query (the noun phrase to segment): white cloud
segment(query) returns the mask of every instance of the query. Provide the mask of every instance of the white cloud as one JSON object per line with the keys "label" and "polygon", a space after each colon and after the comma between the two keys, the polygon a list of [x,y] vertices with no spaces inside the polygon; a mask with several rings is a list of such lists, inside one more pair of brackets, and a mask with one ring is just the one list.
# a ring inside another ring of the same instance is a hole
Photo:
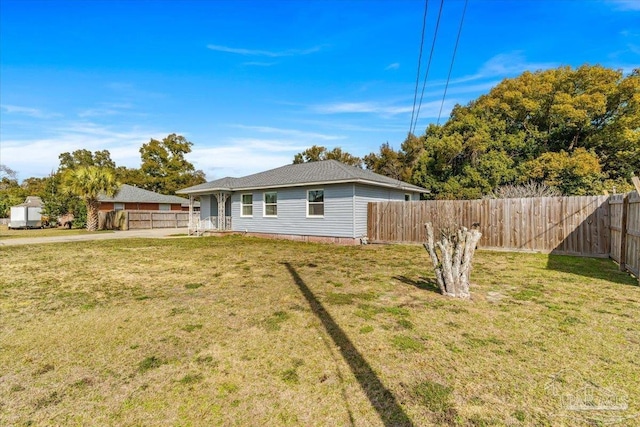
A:
{"label": "white cloud", "polygon": [[53,113],[48,113],[36,108],[19,106],[14,105],[2,104],[0,108],[4,113],[9,114],[19,114],[24,115],[35,118],[47,119],[48,118],[61,117],[61,114]]}
{"label": "white cloud", "polygon": [[132,105],[127,103],[101,103],[98,107],[85,109],[77,113],[80,118],[95,117],[100,117],[117,115],[126,113],[129,114],[132,107]]}
{"label": "white cloud", "polygon": [[204,171],[209,181],[227,176],[233,176],[237,177],[251,174],[292,163],[294,154],[306,148],[301,146],[290,146],[271,140],[262,140],[237,138],[225,145],[216,147],[194,147],[189,159],[196,168]]}
{"label": "white cloud", "polygon": [[395,70],[400,68],[400,64],[398,63],[391,63],[384,69],[387,70]]}
{"label": "white cloud", "polygon": [[413,107],[409,106],[403,106],[385,105],[374,102],[341,102],[329,104],[312,107],[315,112],[323,114],[338,114],[345,113],[349,114],[360,113],[370,113],[386,115],[393,115],[411,112]]}
{"label": "white cloud", "polygon": [[477,76],[480,78],[495,77],[506,77],[515,75],[527,71],[534,71],[547,69],[556,67],[560,64],[554,63],[543,63],[527,62],[522,52],[517,51],[515,52],[505,53],[496,55],[483,64]]}
{"label": "white cloud", "polygon": [[615,10],[626,11],[640,11],[640,1],[636,0],[609,0],[609,2],[615,6]]}
{"label": "white cloud", "polygon": [[214,51],[229,53],[247,56],[263,56],[275,58],[276,57],[281,57],[303,55],[314,53],[320,51],[322,47],[318,46],[307,49],[290,49],[282,51],[274,51],[240,48],[236,48],[218,45],[208,44],[207,48]]}
{"label": "white cloud", "polygon": [[122,131],[117,131],[89,122],[80,122],[53,129],[50,135],[38,138],[3,139],[0,149],[0,155],[2,162],[18,172],[21,179],[33,176],[40,177],[48,175],[51,171],[55,171],[59,165],[58,155],[65,152],[72,152],[79,149],[86,149],[92,151],[107,149],[118,166],[139,167],[140,163],[139,148],[151,138],[162,138],[171,132],[135,128]]}

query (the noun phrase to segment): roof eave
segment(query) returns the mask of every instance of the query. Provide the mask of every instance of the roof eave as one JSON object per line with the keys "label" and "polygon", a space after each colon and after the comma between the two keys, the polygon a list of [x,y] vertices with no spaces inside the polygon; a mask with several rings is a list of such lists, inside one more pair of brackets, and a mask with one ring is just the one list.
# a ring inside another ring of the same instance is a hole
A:
{"label": "roof eave", "polygon": [[213,188],[191,190],[187,189],[185,189],[176,191],[176,194],[182,194],[195,196],[198,195],[203,195],[210,194],[213,192],[224,191],[229,192],[236,191],[236,189],[227,188],[223,187],[211,187]]}
{"label": "roof eave", "polygon": [[205,189],[192,190],[190,191],[187,189],[176,191],[177,194],[185,194],[194,196],[210,194],[213,192],[221,191],[234,192],[239,191],[258,190],[278,188],[300,187],[307,186],[316,186],[337,184],[350,183],[357,183],[381,187],[399,189],[406,191],[418,192],[426,194],[431,192],[428,190],[414,187],[408,184],[404,185],[399,185],[388,183],[384,183],[358,178],[348,178],[346,179],[323,181],[304,182],[281,184],[274,185],[237,187],[233,188],[225,187],[216,187]]}

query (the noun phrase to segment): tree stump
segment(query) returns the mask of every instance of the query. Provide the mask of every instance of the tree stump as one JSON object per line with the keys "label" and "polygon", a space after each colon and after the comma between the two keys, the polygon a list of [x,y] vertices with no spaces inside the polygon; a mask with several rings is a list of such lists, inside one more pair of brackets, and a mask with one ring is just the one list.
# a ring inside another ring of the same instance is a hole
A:
{"label": "tree stump", "polygon": [[455,233],[443,233],[439,241],[435,241],[433,227],[430,222],[425,224],[427,235],[427,241],[424,246],[431,258],[434,268],[438,287],[443,295],[465,299],[470,299],[469,282],[469,277],[472,264],[472,260],[476,246],[482,235],[479,230],[460,227]]}

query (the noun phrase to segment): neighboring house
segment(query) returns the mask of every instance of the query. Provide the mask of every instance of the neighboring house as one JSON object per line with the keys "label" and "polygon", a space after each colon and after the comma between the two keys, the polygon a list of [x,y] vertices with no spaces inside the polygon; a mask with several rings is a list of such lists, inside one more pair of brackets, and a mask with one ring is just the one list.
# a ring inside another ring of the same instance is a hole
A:
{"label": "neighboring house", "polygon": [[228,177],[183,189],[176,193],[189,195],[192,202],[196,196],[200,198],[200,229],[203,222],[213,229],[221,231],[228,230],[259,235],[274,236],[309,241],[331,241],[341,243],[358,243],[367,233],[367,202],[398,200],[418,201],[421,193],[429,193],[426,189],[332,160],[294,164],[239,178]]}
{"label": "neighboring house", "polygon": [[10,221],[8,225],[8,229],[21,228],[38,228],[42,227],[42,214],[41,214],[43,203],[39,196],[28,196],[24,203],[14,206],[10,208]]}
{"label": "neighboring house", "polygon": [[100,203],[100,211],[137,210],[143,210],[156,211],[160,210],[173,211],[189,211],[189,200],[181,197],[169,195],[164,195],[129,185],[123,184],[120,188],[117,194],[113,197],[109,197],[102,195],[99,197]]}

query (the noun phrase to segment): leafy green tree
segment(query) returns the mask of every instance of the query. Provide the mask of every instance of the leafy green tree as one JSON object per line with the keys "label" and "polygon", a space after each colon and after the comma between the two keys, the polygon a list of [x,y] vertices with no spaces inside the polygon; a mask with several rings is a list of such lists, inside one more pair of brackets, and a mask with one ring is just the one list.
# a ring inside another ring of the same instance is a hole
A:
{"label": "leafy green tree", "polygon": [[505,79],[489,92],[466,105],[454,107],[449,120],[442,126],[430,125],[423,137],[406,140],[399,152],[393,152],[383,145],[378,155],[373,153],[364,159],[368,168],[396,178],[401,167],[405,172],[400,174],[412,183],[430,189],[432,198],[476,198],[490,193],[498,187],[532,180],[559,188],[565,195],[598,194],[615,186],[619,192],[630,188],[630,177],[640,171],[640,70],[635,70],[626,76],[620,71],[597,66],[585,65],[575,69],[568,67],[525,73],[513,79]]}
{"label": "leafy green tree", "polygon": [[521,180],[533,180],[559,189],[564,194],[581,195],[598,193],[602,191],[603,178],[601,166],[596,155],[583,148],[579,148],[570,153],[563,151],[545,153],[533,160],[523,163],[521,167]]}
{"label": "leafy green tree", "polygon": [[378,153],[370,153],[364,157],[364,163],[367,169],[379,174],[387,176],[396,179],[401,180],[405,174],[406,167],[403,162],[402,153],[395,151],[387,142],[381,146]]}
{"label": "leafy green tree", "polygon": [[81,166],[76,168],[66,170],[62,176],[62,189],[66,192],[79,197],[83,202],[86,208],[87,216],[87,220],[86,224],[89,231],[97,230],[98,226],[99,196],[103,194],[112,197],[116,194],[120,186],[115,177],[113,169],[106,168],[102,168],[95,166]]}
{"label": "leafy green tree", "polygon": [[73,153],[65,152],[59,155],[60,165],[59,170],[73,169],[78,167],[82,167],[94,166],[102,168],[115,169],[116,165],[110,156],[110,152],[107,150],[103,150],[92,152],[90,150],[80,149],[72,152]]}
{"label": "leafy green tree", "polygon": [[52,219],[57,219],[64,215],[69,214],[73,215],[75,224],[81,228],[86,226],[86,208],[80,197],[63,190],[63,176],[65,172],[60,172],[51,175],[47,180],[43,191],[40,195],[43,202],[43,214]]}
{"label": "leafy green tree", "polygon": [[19,184],[17,180],[17,172],[11,169],[7,165],[0,164],[0,217],[9,217],[10,213],[10,207],[24,202],[27,195],[24,189]]}
{"label": "leafy green tree", "polygon": [[195,166],[185,159],[185,155],[191,152],[192,143],[182,136],[174,134],[170,134],[161,141],[153,139],[139,149],[142,161],[141,171],[145,178],[143,187],[148,190],[164,194],[174,194],[179,189],[206,182],[204,171],[195,170]]}
{"label": "leafy green tree", "polygon": [[353,166],[362,167],[362,159],[342,150],[340,147],[336,147],[329,151],[326,147],[314,145],[313,146],[294,156],[293,164],[296,164],[326,160],[336,160],[342,163]]}

